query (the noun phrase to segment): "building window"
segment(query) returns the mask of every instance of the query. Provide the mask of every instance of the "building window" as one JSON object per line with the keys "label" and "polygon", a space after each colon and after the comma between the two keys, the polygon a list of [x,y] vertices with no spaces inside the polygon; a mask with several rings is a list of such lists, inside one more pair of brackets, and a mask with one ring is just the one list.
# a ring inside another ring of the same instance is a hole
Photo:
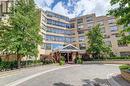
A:
{"label": "building window", "polygon": [[115,32],[118,31],[118,27],[116,26],[110,26],[111,32]]}
{"label": "building window", "polygon": [[51,50],[51,44],[45,44],[46,51],[47,50]]}
{"label": "building window", "polygon": [[71,20],[67,17],[60,15],[58,15],[58,14],[46,11],[47,16],[50,17],[54,17],[60,19],[62,19],[66,21],[70,21]]}
{"label": "building window", "polygon": [[84,34],[84,31],[78,31],[78,34]]}
{"label": "building window", "polygon": [[46,31],[47,29],[47,28],[43,23],[42,25],[42,30]]}
{"label": "building window", "polygon": [[54,49],[59,48],[64,46],[61,44],[51,44],[51,49]]}
{"label": "building window", "polygon": [[92,22],[90,23],[94,22],[93,16],[87,16],[86,18],[86,22],[88,23]]}
{"label": "building window", "polygon": [[66,28],[70,28],[72,26],[69,24],[65,23],[53,20],[49,19],[47,19],[47,24],[58,26]]}
{"label": "building window", "polygon": [[50,27],[48,27],[47,30],[47,32],[59,34],[70,35],[74,35],[74,32],[71,30],[65,30],[56,28]]}
{"label": "building window", "polygon": [[98,21],[97,24],[100,24],[98,25],[103,26],[104,24],[104,22],[102,21]]}
{"label": "building window", "polygon": [[68,43],[72,43],[73,42],[72,38],[68,37],[65,37],[65,42]]}
{"label": "building window", "polygon": [[45,44],[43,44],[42,46],[41,44],[41,49],[45,49]]}
{"label": "building window", "polygon": [[85,41],[85,36],[80,36],[79,38],[79,42],[81,42]]}
{"label": "building window", "polygon": [[81,18],[82,19],[77,19],[77,24],[79,24],[83,23],[83,19]]}
{"label": "building window", "polygon": [[70,37],[59,36],[47,35],[46,36],[46,41],[52,41],[61,42],[72,43],[74,40],[74,38]]}
{"label": "building window", "polygon": [[105,27],[101,27],[101,32],[104,33],[105,33]]}
{"label": "building window", "polygon": [[109,19],[108,22],[110,24],[115,24],[115,19],[113,18],[111,19]]}
{"label": "building window", "polygon": [[92,29],[92,28],[94,25],[94,23],[88,23],[87,25],[88,29]]}
{"label": "building window", "polygon": [[43,14],[42,21],[45,22],[46,22],[46,18]]}
{"label": "building window", "polygon": [[85,50],[86,48],[86,44],[85,43],[81,43],[80,45],[79,43],[79,46],[81,50]]}
{"label": "building window", "polygon": [[127,43],[120,40],[116,41],[118,42],[118,46],[121,47],[127,47],[128,46]]}
{"label": "building window", "polygon": [[72,23],[71,26],[71,28],[75,28],[75,23]]}
{"label": "building window", "polygon": [[77,27],[78,31],[79,30],[83,29],[83,24],[78,24]]}
{"label": "building window", "polygon": [[0,1],[0,16],[2,16],[4,14],[10,13],[10,8],[13,2],[14,1],[8,0],[4,1]]}

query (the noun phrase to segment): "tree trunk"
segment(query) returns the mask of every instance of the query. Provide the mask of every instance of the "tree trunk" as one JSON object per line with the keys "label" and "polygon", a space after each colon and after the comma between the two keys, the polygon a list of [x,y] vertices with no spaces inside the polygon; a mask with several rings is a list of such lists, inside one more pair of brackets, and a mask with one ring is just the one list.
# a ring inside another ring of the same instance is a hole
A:
{"label": "tree trunk", "polygon": [[21,64],[20,61],[21,63],[21,58],[19,54],[17,54],[17,67],[18,69],[21,68]]}

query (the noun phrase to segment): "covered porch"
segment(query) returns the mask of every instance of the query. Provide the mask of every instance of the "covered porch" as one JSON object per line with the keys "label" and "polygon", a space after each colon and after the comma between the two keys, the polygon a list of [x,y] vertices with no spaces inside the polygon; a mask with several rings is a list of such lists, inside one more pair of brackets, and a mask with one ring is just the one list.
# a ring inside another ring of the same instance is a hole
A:
{"label": "covered porch", "polygon": [[76,57],[82,57],[82,54],[86,52],[84,50],[80,50],[80,49],[71,44],[69,44],[63,47],[59,48],[53,50],[53,53],[54,59],[55,57],[58,62],[62,56],[65,58],[65,62],[68,63],[73,63]]}

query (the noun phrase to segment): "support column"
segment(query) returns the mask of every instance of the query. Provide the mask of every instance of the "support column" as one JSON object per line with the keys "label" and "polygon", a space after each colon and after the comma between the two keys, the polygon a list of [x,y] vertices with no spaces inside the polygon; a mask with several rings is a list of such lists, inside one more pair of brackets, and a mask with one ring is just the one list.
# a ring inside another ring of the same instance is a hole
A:
{"label": "support column", "polygon": [[69,53],[67,53],[67,60],[69,63]]}

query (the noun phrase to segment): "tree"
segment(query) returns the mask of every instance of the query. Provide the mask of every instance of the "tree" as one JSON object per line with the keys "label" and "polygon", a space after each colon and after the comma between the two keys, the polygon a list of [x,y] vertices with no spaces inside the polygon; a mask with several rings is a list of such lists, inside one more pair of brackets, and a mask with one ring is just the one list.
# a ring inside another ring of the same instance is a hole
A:
{"label": "tree", "polygon": [[118,5],[118,7],[110,10],[108,11],[108,15],[111,15],[116,17],[117,19],[117,23],[118,25],[122,25],[126,28],[121,32],[122,37],[121,40],[127,43],[130,43],[130,33],[129,35],[127,34],[128,35],[124,34],[130,32],[130,0],[111,0],[110,4],[111,2],[111,6]]}
{"label": "tree", "polygon": [[[9,21],[10,26],[11,26],[9,31],[8,31],[4,34],[3,39],[5,39],[7,40],[1,44],[5,45],[4,46],[4,49],[11,53],[16,55],[17,57],[18,64],[20,67],[20,61],[22,57],[27,56],[25,57],[32,56],[37,56],[38,52],[38,45],[42,43],[42,36],[39,34],[40,30],[40,26],[39,17],[38,10],[36,10],[34,2],[34,0],[16,0],[14,7],[13,5],[11,9],[12,10],[12,14],[10,14]],[[9,42],[5,43],[6,41],[7,41]]]}
{"label": "tree", "polygon": [[104,39],[103,41],[104,38],[101,31],[100,25],[96,25],[96,26],[92,28],[93,29],[86,34],[86,35],[88,39],[88,42],[89,46],[87,50],[92,56],[94,59],[99,59],[105,55],[110,53],[111,49],[106,45],[105,44]]}

